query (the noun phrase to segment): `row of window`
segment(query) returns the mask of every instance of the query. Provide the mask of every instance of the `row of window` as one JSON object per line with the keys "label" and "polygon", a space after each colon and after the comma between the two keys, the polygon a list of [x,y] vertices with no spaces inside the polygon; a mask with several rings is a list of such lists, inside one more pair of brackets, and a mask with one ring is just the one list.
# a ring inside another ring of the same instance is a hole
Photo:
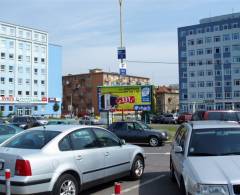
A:
{"label": "row of window", "polygon": [[188,40],[188,46],[199,45],[201,45],[205,43],[209,44],[207,43],[218,42],[224,41],[239,40],[240,38],[240,37],[239,33],[235,33],[231,34],[225,34],[221,36],[208,37],[202,38],[192,39]]}
{"label": "row of window", "polygon": [[[213,99],[213,98],[219,99],[223,98],[223,94],[221,93],[216,93],[214,98],[214,94],[215,93],[210,92],[204,93],[206,92],[199,92],[197,93],[193,92],[189,94],[191,99],[195,99],[199,98],[202,99],[206,98],[209,99]],[[233,93],[231,92],[224,92],[224,98],[227,99],[232,98],[232,94],[234,98],[235,97],[240,97],[240,91],[234,91]]]}
{"label": "row of window", "polygon": [[[189,74],[190,77],[201,76],[199,77],[206,76],[213,76],[213,70],[209,70],[203,71],[205,70],[201,70],[197,71],[190,71]],[[225,69],[224,70],[224,75],[226,76],[231,75],[231,69],[229,68]],[[215,70],[215,76],[221,76],[222,74],[222,70]]]}
{"label": "row of window", "polygon": [[[45,64],[46,61],[45,58],[42,58],[34,57],[33,61],[35,62],[33,63],[37,63],[42,62],[40,63]],[[14,60],[14,54],[10,53],[8,56],[9,60]],[[31,56],[25,56],[26,63],[27,62],[29,62],[30,64],[31,60]],[[6,54],[5,52],[1,52],[1,59],[6,59]],[[18,59],[19,62],[23,61],[23,55],[18,55],[17,59]]]}
{"label": "row of window", "polygon": [[[197,81],[191,81],[190,83],[189,81],[189,86],[190,88],[203,87],[214,87],[212,86],[218,87],[222,87],[222,83],[223,83],[222,81],[201,81],[195,82]],[[232,86],[232,81],[231,81],[227,80],[229,81],[224,81],[224,84],[225,87],[229,87]],[[234,80],[234,86],[239,86],[240,84],[240,80]],[[182,88],[185,89],[187,88],[187,83],[182,83]]]}
{"label": "row of window", "polygon": [[[0,72],[7,72],[7,71],[11,73],[14,71],[14,66],[7,66],[2,64],[1,66],[0,64]],[[24,67],[20,66],[18,66],[18,73],[23,73],[24,71]],[[39,69],[35,68],[33,69],[34,75],[38,75],[39,73]],[[31,71],[31,67],[26,67],[25,70],[26,73],[30,73]],[[46,69],[41,69],[41,75],[45,75],[46,73]]]}
{"label": "row of window", "polygon": [[[42,91],[43,92],[38,93],[38,91],[34,91],[33,94],[34,96],[38,96],[38,94],[41,94],[41,96],[45,96],[46,93]],[[6,96],[7,95],[5,90],[0,90],[0,96]],[[9,90],[8,93],[9,96],[13,96],[14,95],[14,91],[13,90]],[[17,91],[17,95],[19,96],[23,96],[24,94],[24,92],[22,91]],[[25,95],[27,96],[31,96],[30,91],[25,91]]]}
{"label": "row of window", "polygon": [[[39,80],[35,80],[33,81],[34,85],[38,85],[40,82],[42,86],[45,86],[45,80],[37,81]],[[0,84],[6,84],[6,78],[4,77],[0,77]],[[12,78],[8,78],[8,82],[9,84],[13,84],[14,83],[14,79]],[[23,80],[22,78],[18,78],[18,85],[22,85],[23,84]],[[30,79],[26,79],[25,82],[28,86],[29,85],[31,84],[31,80]]]}
{"label": "row of window", "polygon": [[[214,63],[212,59],[205,59],[203,60],[199,60],[193,61],[195,60],[190,60],[189,63],[181,63],[181,68],[187,68],[187,66],[192,67],[205,65],[222,65],[222,61],[219,59],[214,60]],[[231,58],[224,58],[223,60],[223,64],[226,65],[230,65],[231,63]],[[236,56],[232,58],[234,64],[235,63],[239,63],[240,57],[238,56]],[[238,67],[237,69],[239,69]],[[238,73],[237,71],[236,73]]]}
{"label": "row of window", "polygon": [[[5,111],[5,106],[0,106],[0,111],[3,112]],[[8,106],[8,111],[12,112],[13,110],[13,106]]]}
{"label": "row of window", "polygon": [[36,41],[46,42],[47,40],[47,35],[42,33],[35,32],[31,33],[33,32],[30,30],[28,30],[20,28],[16,29],[16,27],[6,25],[2,24],[1,23],[0,33],[2,34],[16,37],[23,38],[30,40],[32,39]]}
{"label": "row of window", "polygon": [[[0,43],[0,48],[5,49],[5,48],[14,49],[15,47],[15,42],[13,41],[1,40]],[[18,44],[18,48],[16,49],[30,51],[32,46],[31,45],[30,43],[20,42]],[[32,51],[37,52],[41,52],[43,54],[47,53],[46,52],[46,46],[33,45],[34,50]]]}
{"label": "row of window", "polygon": [[[195,107],[200,110],[225,110],[223,109],[227,110],[231,110],[235,108],[238,109],[240,108],[240,104],[238,103],[233,104],[231,103],[216,103],[215,105],[213,104],[191,104],[189,105],[190,111],[193,111],[194,106]],[[181,109],[186,112],[188,111],[188,107],[189,106],[185,105],[180,106],[182,107]]]}
{"label": "row of window", "polygon": [[[221,52],[221,47],[215,47],[214,49],[210,48],[206,48],[205,50],[203,49],[192,50],[188,50],[188,56],[193,56],[198,55],[196,56],[203,55],[217,54],[226,53],[230,53],[231,51],[230,52],[230,47],[228,46],[224,46],[223,48],[223,52]],[[238,49],[239,52],[240,50],[240,45],[236,46],[239,47],[239,51]]]}
{"label": "row of window", "polygon": [[[190,94],[190,98],[195,99],[206,99],[204,98],[211,99],[215,98],[218,99],[223,99],[223,98],[227,99],[231,99],[233,97],[240,97],[240,91],[234,91],[233,93],[231,92],[224,92],[224,94],[220,92],[215,94],[215,95],[214,97],[214,93],[209,92],[205,93],[206,92],[190,93],[189,96]],[[181,94],[182,99],[188,99],[188,95],[183,93],[182,96]]]}
{"label": "row of window", "polygon": [[180,32],[182,33],[179,35],[183,37],[187,35],[200,34],[210,32],[217,32],[222,30],[226,30],[230,29],[239,28],[239,25],[236,21],[235,23],[229,24],[220,25],[208,26],[204,28],[200,27],[196,29],[193,29],[185,31],[184,30]]}
{"label": "row of window", "polygon": [[[7,110],[7,106],[0,106],[0,111],[4,112],[4,111],[8,111],[12,112],[13,110],[13,106],[8,106],[8,110]],[[41,109],[42,112],[46,110],[46,106],[44,104],[43,106],[42,104]],[[38,111],[38,106],[34,106],[34,111]]]}

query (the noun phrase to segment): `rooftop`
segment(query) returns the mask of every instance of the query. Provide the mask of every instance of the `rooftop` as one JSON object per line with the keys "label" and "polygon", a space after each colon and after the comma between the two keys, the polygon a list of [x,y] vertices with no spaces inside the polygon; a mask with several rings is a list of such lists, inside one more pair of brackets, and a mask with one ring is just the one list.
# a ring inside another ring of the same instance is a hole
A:
{"label": "rooftop", "polygon": [[200,20],[200,24],[208,23],[212,22],[216,22],[224,20],[232,19],[236,18],[240,18],[240,13],[234,13],[230,14],[218,16],[206,18]]}

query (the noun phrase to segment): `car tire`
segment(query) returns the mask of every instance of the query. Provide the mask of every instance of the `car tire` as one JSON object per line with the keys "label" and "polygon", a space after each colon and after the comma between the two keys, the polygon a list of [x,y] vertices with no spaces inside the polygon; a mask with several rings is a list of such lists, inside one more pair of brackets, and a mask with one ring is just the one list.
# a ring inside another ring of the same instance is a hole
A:
{"label": "car tire", "polygon": [[[52,195],[59,195],[63,193],[64,193],[64,190],[67,194],[67,192],[72,194],[74,195],[78,195],[79,191],[79,186],[77,181],[75,177],[69,174],[62,174],[64,175],[60,176],[54,186],[52,193]],[[66,185],[70,186],[66,189]]]}
{"label": "car tire", "polygon": [[159,146],[159,141],[157,137],[153,136],[149,138],[149,144],[151,147],[155,147]]}
{"label": "car tire", "polygon": [[171,159],[170,162],[170,178],[172,182],[176,182],[175,173],[175,172]]}
{"label": "car tire", "polygon": [[143,157],[142,157],[138,155],[137,155],[134,160],[131,168],[130,174],[130,178],[133,180],[137,180],[141,178],[143,174],[144,170],[144,161]]}
{"label": "car tire", "polygon": [[180,195],[187,195],[184,182],[183,178],[181,178],[180,185]]}

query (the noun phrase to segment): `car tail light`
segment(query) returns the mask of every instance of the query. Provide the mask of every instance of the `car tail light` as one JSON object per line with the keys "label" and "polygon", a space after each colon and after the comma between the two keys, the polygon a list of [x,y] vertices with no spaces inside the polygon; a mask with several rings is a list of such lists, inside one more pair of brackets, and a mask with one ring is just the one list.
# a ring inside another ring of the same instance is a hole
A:
{"label": "car tail light", "polygon": [[27,160],[22,160],[18,159],[16,160],[15,171],[15,175],[20,176],[32,176],[32,172],[30,162]]}

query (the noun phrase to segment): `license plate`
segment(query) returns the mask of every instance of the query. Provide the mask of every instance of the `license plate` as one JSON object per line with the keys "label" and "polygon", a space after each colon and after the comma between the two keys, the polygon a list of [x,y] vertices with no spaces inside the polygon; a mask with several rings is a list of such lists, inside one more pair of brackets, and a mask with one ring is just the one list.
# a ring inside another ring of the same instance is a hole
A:
{"label": "license plate", "polygon": [[0,162],[0,170],[3,170],[4,168],[4,162]]}

